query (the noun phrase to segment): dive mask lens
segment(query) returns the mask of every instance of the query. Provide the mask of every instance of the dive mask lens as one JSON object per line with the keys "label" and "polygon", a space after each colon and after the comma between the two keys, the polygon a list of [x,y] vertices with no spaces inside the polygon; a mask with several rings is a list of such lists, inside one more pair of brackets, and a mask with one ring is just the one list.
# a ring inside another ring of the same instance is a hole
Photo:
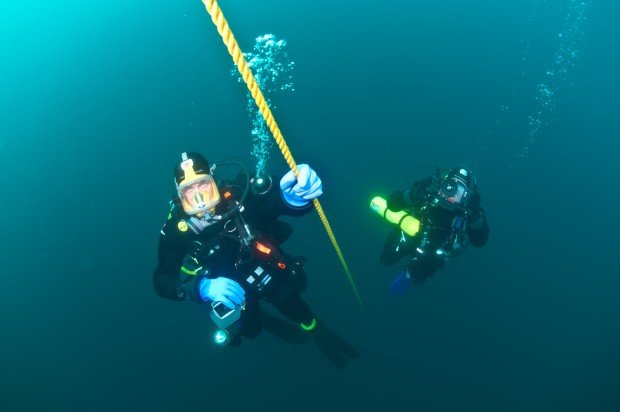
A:
{"label": "dive mask lens", "polygon": [[467,189],[466,185],[462,182],[458,180],[454,179],[449,179],[442,184],[439,195],[448,202],[453,205],[461,205],[464,201],[465,197],[467,193]]}
{"label": "dive mask lens", "polygon": [[215,181],[211,175],[203,175],[179,186],[178,191],[179,197],[186,213],[192,215],[207,211],[217,205],[221,199]]}

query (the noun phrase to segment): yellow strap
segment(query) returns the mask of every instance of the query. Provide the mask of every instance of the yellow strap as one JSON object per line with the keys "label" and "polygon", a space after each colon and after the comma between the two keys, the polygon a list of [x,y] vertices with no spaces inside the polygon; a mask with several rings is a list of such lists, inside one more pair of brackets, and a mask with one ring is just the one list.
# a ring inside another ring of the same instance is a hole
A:
{"label": "yellow strap", "polygon": [[181,267],[181,271],[187,274],[192,276],[196,276],[197,275],[197,271],[201,268],[192,271],[188,269],[183,266]]}
{"label": "yellow strap", "polygon": [[307,325],[302,322],[300,325],[303,330],[308,332],[314,330],[317,324],[317,322],[315,318],[313,318],[311,322]]}
{"label": "yellow strap", "polygon": [[[268,105],[252,73],[228,24],[216,0],[202,0],[231,56],[259,109],[277,144],[288,165],[297,177],[298,173],[297,166],[280,130]],[[313,203],[321,220],[334,247],[359,303],[363,306],[360,296],[352,276],[325,214],[318,199],[314,199]]]}

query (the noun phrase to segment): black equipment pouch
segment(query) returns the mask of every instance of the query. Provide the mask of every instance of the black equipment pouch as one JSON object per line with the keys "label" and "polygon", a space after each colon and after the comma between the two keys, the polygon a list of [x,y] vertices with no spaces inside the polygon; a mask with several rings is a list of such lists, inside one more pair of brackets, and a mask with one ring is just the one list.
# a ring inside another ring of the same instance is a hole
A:
{"label": "black equipment pouch", "polygon": [[303,265],[304,258],[300,257],[293,257],[285,254],[275,245],[264,239],[254,239],[251,246],[254,258],[244,264],[237,267],[239,278],[243,283],[243,287],[247,287],[252,289],[265,299],[269,301],[276,301],[284,299],[293,293],[297,294],[303,292],[307,285],[307,280]]}

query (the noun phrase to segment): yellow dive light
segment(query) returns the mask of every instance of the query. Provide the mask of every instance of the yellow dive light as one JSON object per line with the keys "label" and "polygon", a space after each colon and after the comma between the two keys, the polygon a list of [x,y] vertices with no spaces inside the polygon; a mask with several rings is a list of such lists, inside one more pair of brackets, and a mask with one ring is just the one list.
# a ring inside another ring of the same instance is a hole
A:
{"label": "yellow dive light", "polygon": [[415,236],[419,230],[420,226],[419,220],[409,213],[402,211],[394,212],[388,209],[386,200],[378,196],[371,200],[370,208],[389,222],[398,226],[405,233],[410,236]]}

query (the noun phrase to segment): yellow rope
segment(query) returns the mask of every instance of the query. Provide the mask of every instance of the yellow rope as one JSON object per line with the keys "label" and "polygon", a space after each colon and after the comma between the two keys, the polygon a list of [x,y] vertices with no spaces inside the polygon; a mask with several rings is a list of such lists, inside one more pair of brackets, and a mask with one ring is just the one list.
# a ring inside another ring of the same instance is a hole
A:
{"label": "yellow rope", "polygon": [[[251,71],[227,22],[216,0],[202,0],[231,56],[259,109],[277,144],[288,165],[297,177],[298,173],[297,166],[280,130],[266,101]],[[352,276],[325,214],[318,199],[314,199],[313,203],[321,220],[334,247],[358,301],[362,306],[362,301]]]}

